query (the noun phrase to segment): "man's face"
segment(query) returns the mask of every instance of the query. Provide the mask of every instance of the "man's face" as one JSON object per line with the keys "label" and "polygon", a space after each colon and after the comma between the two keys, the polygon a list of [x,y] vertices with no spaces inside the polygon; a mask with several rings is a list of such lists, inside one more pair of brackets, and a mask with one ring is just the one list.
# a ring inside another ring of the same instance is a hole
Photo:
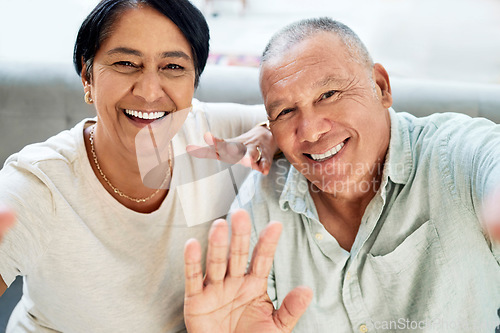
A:
{"label": "man's face", "polygon": [[390,120],[387,108],[391,106],[392,102],[388,77],[382,66],[378,64],[372,69],[353,61],[340,39],[332,33],[319,33],[293,46],[284,53],[270,59],[263,65],[261,73],[261,87],[274,138],[288,160],[315,186],[311,187],[332,194],[352,197],[377,190],[390,137]]}

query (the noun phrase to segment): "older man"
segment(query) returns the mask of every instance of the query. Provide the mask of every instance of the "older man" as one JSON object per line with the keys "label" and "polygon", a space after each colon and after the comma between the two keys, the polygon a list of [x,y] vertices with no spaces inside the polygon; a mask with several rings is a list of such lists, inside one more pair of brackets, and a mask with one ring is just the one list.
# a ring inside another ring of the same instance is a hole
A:
{"label": "older man", "polygon": [[[267,178],[256,174],[257,188],[244,187],[254,198],[246,207],[253,221],[252,242],[255,252],[248,274],[232,268],[244,255],[248,219],[234,214],[231,246],[224,239],[228,227],[222,222],[216,224],[210,237],[206,278],[203,286],[197,261],[200,255],[193,242],[188,244],[186,253],[188,284],[186,298],[186,322],[195,330],[203,320],[201,314],[219,314],[225,331],[254,329],[264,322],[269,331],[290,331],[312,297],[311,304],[296,326],[296,332],[355,332],[412,330],[430,332],[494,332],[500,321],[500,246],[480,221],[483,203],[500,181],[500,127],[484,119],[473,119],[459,114],[438,114],[422,119],[393,111],[389,77],[382,65],[373,63],[365,47],[353,31],[339,22],[324,18],[301,21],[287,27],[272,38],[264,53],[261,71],[261,87],[272,133],[286,159],[277,160]],[[266,275],[270,257],[274,252],[278,227],[271,220],[283,221],[283,235],[276,249],[267,287],[252,287],[252,281]],[[301,284],[311,286],[313,293],[304,288],[292,289]],[[230,246],[229,264],[225,262],[225,251]],[[192,305],[194,300],[200,301],[198,309]],[[278,310],[269,309],[270,300]],[[263,230],[260,241],[255,237]],[[215,290],[219,296],[210,297]]]}

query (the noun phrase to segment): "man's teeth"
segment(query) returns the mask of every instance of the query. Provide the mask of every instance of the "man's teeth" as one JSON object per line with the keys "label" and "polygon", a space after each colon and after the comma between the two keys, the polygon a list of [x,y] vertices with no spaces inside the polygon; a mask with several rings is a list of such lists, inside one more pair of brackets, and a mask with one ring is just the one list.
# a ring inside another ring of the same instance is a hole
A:
{"label": "man's teeth", "polygon": [[131,116],[143,119],[156,119],[160,118],[164,116],[166,112],[163,111],[159,112],[144,112],[126,109],[125,112],[127,114]]}
{"label": "man's teeth", "polygon": [[339,144],[328,151],[322,154],[310,154],[312,159],[316,161],[320,161],[325,160],[333,156],[339,152],[344,145],[344,142],[339,143]]}

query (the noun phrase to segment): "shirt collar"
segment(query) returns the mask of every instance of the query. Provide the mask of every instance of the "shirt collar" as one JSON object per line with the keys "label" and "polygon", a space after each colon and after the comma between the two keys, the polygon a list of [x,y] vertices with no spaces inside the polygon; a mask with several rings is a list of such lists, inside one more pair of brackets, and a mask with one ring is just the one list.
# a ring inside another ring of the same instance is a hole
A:
{"label": "shirt collar", "polygon": [[[390,141],[383,172],[383,179],[390,178],[393,182],[401,184],[406,184],[413,168],[410,144],[409,131],[403,120],[396,113],[391,107],[389,109],[391,124],[391,134]],[[307,180],[295,167],[291,166],[285,184],[279,200],[279,205],[282,210],[292,209],[294,212],[314,216],[315,214],[314,205],[310,196]]]}
{"label": "shirt collar", "polygon": [[279,206],[284,211],[291,209],[296,213],[303,214],[311,218],[315,218],[316,214],[315,211],[315,207],[309,192],[309,187],[307,179],[295,168],[291,164],[290,166],[285,184],[279,199]]}
{"label": "shirt collar", "polygon": [[390,107],[389,111],[391,123],[391,134],[388,152],[387,152],[385,164],[384,168],[384,172],[393,182],[401,184],[406,184],[409,178],[413,168],[412,155],[411,151],[410,138],[408,127],[402,118]]}

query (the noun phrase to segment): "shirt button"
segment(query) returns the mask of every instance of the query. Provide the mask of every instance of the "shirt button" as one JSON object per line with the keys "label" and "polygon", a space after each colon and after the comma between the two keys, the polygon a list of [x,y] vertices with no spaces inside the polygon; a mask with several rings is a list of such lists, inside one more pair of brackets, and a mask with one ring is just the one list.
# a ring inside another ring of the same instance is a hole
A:
{"label": "shirt button", "polygon": [[364,324],[363,324],[359,326],[359,331],[363,333],[366,332],[368,332],[368,327]]}
{"label": "shirt button", "polygon": [[315,237],[317,240],[322,240],[323,239],[323,235],[321,233],[317,233],[316,232]]}
{"label": "shirt button", "polygon": [[346,277],[346,278],[348,281],[351,277],[351,273],[349,272],[347,272]]}

